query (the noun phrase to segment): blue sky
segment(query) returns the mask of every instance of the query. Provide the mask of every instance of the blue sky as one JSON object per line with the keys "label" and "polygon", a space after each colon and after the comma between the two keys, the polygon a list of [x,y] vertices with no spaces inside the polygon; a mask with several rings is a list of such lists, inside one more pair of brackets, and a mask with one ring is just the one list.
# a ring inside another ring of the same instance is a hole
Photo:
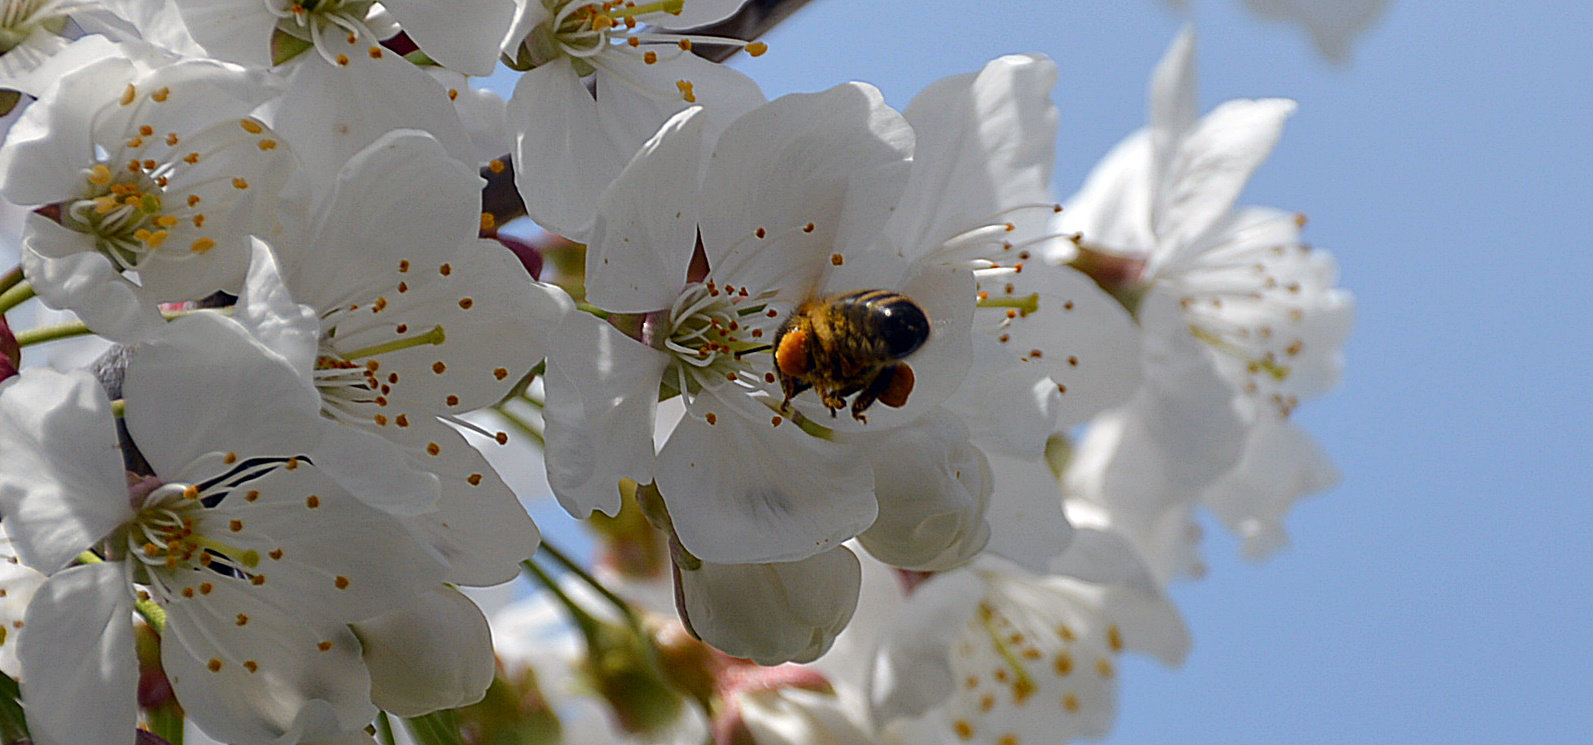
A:
{"label": "blue sky", "polygon": [[[1587,284],[1593,280],[1593,76],[1593,4],[1563,0],[1524,3],[1396,0],[1380,24],[1361,38],[1348,65],[1323,62],[1299,29],[1250,17],[1236,0],[1190,0],[1187,15],[1158,0],[991,0],[987,2],[817,0],[769,37],[770,53],[743,66],[772,97],[858,79],[875,83],[898,108],[934,78],[975,69],[999,53],[1043,52],[1061,64],[1058,194],[1069,195],[1107,148],[1145,121],[1145,86],[1150,70],[1185,19],[1198,24],[1200,93],[1205,108],[1234,97],[1287,96],[1301,104],[1276,152],[1252,182],[1242,201],[1308,212],[1310,242],[1335,254],[1360,307],[1342,388],[1298,413],[1345,473],[1339,488],[1301,503],[1290,519],[1292,547],[1259,566],[1239,560],[1236,543],[1213,525],[1207,533],[1208,578],[1172,590],[1196,638],[1192,655],[1177,672],[1141,659],[1124,666],[1120,719],[1111,743],[1464,743],[1584,741],[1593,728],[1593,477],[1593,357]],[[570,521],[541,512],[543,527],[556,536]]]}

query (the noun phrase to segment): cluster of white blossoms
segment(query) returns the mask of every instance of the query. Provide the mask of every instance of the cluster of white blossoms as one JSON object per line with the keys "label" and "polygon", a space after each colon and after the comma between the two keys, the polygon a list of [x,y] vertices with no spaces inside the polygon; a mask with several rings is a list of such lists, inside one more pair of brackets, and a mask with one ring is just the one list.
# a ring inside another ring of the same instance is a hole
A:
{"label": "cluster of white blossoms", "polygon": [[[1235,204],[1295,107],[1284,99],[1230,101],[1202,116],[1194,90],[1193,33],[1181,34],[1152,77],[1150,125],[1119,145],[1067,201],[1052,192],[1058,67],[1041,55],[1009,55],[930,85],[898,113],[866,82],[767,100],[749,77],[698,52],[764,53],[765,45],[696,31],[738,13],[742,0],[0,0],[0,102],[9,106],[0,172],[18,263],[0,279],[0,743],[87,745],[217,740],[225,744],[394,742],[394,717],[416,743],[1054,743],[1106,734],[1115,713],[1117,655],[1135,649],[1176,665],[1190,643],[1165,584],[1201,572],[1194,510],[1204,504],[1259,557],[1279,546],[1291,503],[1334,482],[1333,467],[1289,414],[1334,384],[1352,309],[1329,256],[1303,243],[1298,213]],[[596,529],[604,556],[590,571],[546,544],[498,467],[537,451],[558,504]],[[493,617],[460,589],[501,585],[526,573],[544,593]],[[521,75],[507,102],[469,83],[503,64]],[[521,213],[550,233],[530,242],[498,230]]]}

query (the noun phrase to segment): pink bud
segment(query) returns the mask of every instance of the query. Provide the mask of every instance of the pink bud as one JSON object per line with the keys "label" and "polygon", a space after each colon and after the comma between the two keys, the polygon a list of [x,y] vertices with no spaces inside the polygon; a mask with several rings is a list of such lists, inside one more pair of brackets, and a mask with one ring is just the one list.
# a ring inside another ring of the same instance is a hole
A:
{"label": "pink bud", "polygon": [[418,50],[417,45],[408,37],[407,33],[401,31],[396,35],[381,42],[382,46],[400,55],[406,55]]}
{"label": "pink bud", "polygon": [[16,338],[10,329],[3,316],[0,316],[0,381],[17,374],[21,358],[21,350]]}
{"label": "pink bud", "polygon": [[900,569],[895,569],[894,572],[904,594],[910,596],[919,584],[936,575],[935,571],[931,572]]}
{"label": "pink bud", "polygon": [[539,280],[543,269],[544,261],[541,251],[536,245],[514,236],[499,233],[492,236],[515,254],[532,278]]}

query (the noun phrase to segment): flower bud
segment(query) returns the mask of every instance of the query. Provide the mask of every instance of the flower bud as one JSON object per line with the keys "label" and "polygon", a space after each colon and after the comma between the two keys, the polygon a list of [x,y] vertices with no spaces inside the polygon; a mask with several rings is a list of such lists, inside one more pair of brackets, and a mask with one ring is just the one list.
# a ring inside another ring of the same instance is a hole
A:
{"label": "flower bud", "polygon": [[21,350],[16,338],[10,329],[4,317],[0,315],[0,382],[17,374],[21,358]]}
{"label": "flower bud", "polygon": [[869,438],[867,451],[873,463],[880,510],[875,523],[859,536],[859,541],[873,556],[892,566],[921,571],[943,571],[965,564],[987,544],[991,532],[984,518],[992,490],[991,470],[982,452],[968,442],[968,427],[948,412],[941,410],[925,416],[910,426],[895,429],[884,435]]}
{"label": "flower bud", "polygon": [[751,659],[763,665],[811,661],[826,652],[855,612],[861,580],[860,562],[848,548],[840,547],[799,561],[761,564],[715,564],[703,562],[695,569],[677,568],[677,604],[682,620],[693,634],[731,656]]}
{"label": "flower bud", "polygon": [[411,606],[351,625],[363,647],[363,656],[372,678],[372,703],[397,715],[409,717],[480,702],[493,678],[495,662],[490,633],[485,619],[474,603],[453,588],[442,586],[418,596]]}
{"label": "flower bud", "polygon": [[544,265],[544,258],[538,247],[530,242],[514,236],[496,232],[492,237],[511,251],[521,263],[533,279],[540,280]]}

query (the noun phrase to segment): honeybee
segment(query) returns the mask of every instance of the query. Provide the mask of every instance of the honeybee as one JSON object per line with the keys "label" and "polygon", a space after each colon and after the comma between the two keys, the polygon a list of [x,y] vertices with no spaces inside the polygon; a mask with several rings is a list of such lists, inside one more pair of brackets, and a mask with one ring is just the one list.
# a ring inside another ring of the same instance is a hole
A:
{"label": "honeybee", "polygon": [[783,411],[794,396],[813,388],[832,415],[847,406],[846,397],[856,394],[849,407],[854,419],[867,423],[864,413],[876,400],[895,409],[904,405],[915,384],[913,371],[903,360],[924,345],[930,333],[930,323],[924,311],[910,298],[887,289],[866,289],[810,300],[801,304],[778,328],[773,343],[776,370],[784,394]]}

